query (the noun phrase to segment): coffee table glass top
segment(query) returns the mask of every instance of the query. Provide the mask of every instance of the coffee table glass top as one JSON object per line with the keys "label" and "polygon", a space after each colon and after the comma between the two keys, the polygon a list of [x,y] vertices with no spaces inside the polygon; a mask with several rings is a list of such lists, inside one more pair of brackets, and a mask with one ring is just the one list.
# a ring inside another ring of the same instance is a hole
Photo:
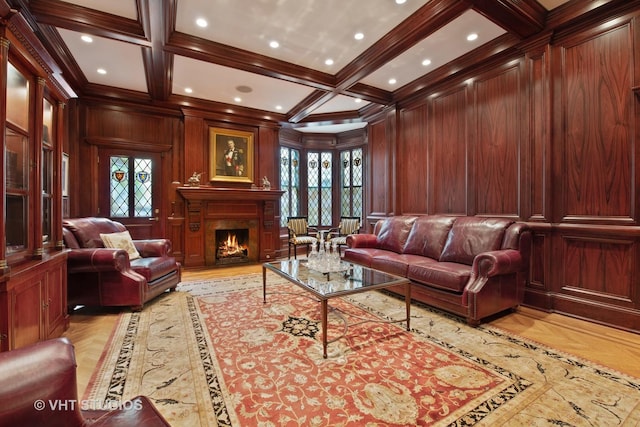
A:
{"label": "coffee table glass top", "polygon": [[264,267],[304,288],[323,299],[343,295],[362,292],[370,289],[383,288],[395,285],[405,284],[408,280],[402,277],[389,274],[356,264],[343,262],[345,270],[326,273],[308,268],[307,260],[287,260],[282,261],[263,263]]}

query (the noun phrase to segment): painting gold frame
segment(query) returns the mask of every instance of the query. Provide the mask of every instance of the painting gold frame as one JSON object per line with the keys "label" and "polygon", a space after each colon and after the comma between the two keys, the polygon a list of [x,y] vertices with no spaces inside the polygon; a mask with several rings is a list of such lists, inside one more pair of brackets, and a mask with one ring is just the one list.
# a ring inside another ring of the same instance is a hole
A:
{"label": "painting gold frame", "polygon": [[[221,128],[209,127],[209,155],[210,159],[209,170],[210,181],[235,182],[239,182],[254,183],[253,171],[254,155],[254,136],[252,132],[241,131]],[[230,151],[232,145],[234,150]]]}

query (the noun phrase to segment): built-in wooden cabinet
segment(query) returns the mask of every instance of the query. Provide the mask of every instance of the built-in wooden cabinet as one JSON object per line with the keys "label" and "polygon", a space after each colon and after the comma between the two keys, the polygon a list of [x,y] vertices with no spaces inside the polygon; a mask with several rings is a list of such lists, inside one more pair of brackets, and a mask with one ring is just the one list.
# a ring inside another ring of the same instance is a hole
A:
{"label": "built-in wooden cabinet", "polygon": [[60,335],[68,327],[66,257],[62,242],[62,192],[63,114],[65,97],[50,74],[50,60],[20,14],[11,14],[0,21],[0,87],[6,88],[0,95],[0,120],[5,123],[0,154],[0,161],[5,165],[0,182],[0,195],[6,203],[0,205],[0,229],[4,238],[0,244],[0,351],[10,350]]}
{"label": "built-in wooden cabinet", "polygon": [[43,340],[61,335],[68,325],[66,274],[66,252],[58,251],[39,260],[24,263],[12,270],[11,277],[0,284],[0,352],[25,346]]}

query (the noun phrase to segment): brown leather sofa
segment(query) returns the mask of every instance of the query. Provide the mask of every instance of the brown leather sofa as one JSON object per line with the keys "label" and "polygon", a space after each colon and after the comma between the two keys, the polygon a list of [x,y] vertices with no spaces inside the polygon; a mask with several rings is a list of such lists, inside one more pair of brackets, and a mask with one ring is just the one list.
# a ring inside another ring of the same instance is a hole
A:
{"label": "brown leather sofa", "polygon": [[[377,221],[372,234],[356,234],[348,236],[344,259],[393,274],[409,278],[412,283],[411,290],[413,299],[464,317],[470,325],[478,325],[484,318],[518,306],[522,303],[529,272],[531,233],[527,224],[506,219],[471,216],[463,217],[441,215],[397,216]],[[398,288],[394,292],[403,293],[402,289]]]}
{"label": "brown leather sofa", "polygon": [[127,230],[123,224],[106,218],[90,217],[63,220],[64,243],[69,250],[67,265],[68,269],[68,304],[71,309],[77,305],[98,306],[131,306],[132,310],[141,310],[145,303],[169,289],[173,291],[181,279],[181,266],[171,255],[171,242],[165,239],[134,240],[133,244],[141,257],[131,260],[128,251],[121,249],[105,248],[100,234],[120,233]]}
{"label": "brown leather sofa", "polygon": [[76,373],[76,361],[73,347],[67,338],[56,338],[0,354],[0,427],[18,426],[83,427],[89,425],[97,427],[114,426],[129,426],[146,427],[170,425],[158,411],[150,400],[144,396],[138,396],[129,401],[119,403],[114,410],[103,410],[103,402],[78,401]]}

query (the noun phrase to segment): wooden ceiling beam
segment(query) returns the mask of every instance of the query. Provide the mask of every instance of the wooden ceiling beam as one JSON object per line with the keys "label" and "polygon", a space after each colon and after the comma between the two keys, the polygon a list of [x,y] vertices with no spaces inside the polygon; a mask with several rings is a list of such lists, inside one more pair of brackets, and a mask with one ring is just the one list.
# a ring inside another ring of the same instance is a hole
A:
{"label": "wooden ceiling beam", "polygon": [[[172,78],[173,54],[166,52],[164,46],[175,26],[177,7],[175,0],[138,0],[138,6],[140,19],[145,32],[150,37],[151,47],[143,47],[143,61],[145,70],[147,85],[151,98],[166,101],[172,93]],[[164,19],[151,19],[155,16],[162,16]]]}
{"label": "wooden ceiling beam", "polygon": [[502,27],[512,34],[522,39],[526,38],[543,30],[546,24],[547,10],[539,3],[535,0],[465,0],[473,9],[498,25]]}
{"label": "wooden ceiling beam", "polygon": [[178,32],[173,32],[164,50],[175,54],[257,74],[275,78],[324,90],[331,90],[335,85],[335,79],[332,75],[241,49]]}
{"label": "wooden ceiling beam", "polygon": [[146,36],[142,26],[138,21],[102,12],[97,11],[58,0],[29,0],[29,10],[39,24],[44,24],[93,35],[126,42],[144,46],[151,46],[150,42]]}

